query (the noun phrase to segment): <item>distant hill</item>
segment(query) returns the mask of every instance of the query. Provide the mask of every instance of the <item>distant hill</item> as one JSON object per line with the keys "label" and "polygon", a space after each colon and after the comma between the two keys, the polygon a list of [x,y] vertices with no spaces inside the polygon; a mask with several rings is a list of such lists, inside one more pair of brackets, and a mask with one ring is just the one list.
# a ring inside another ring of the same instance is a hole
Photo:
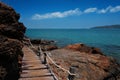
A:
{"label": "distant hill", "polygon": [[90,29],[120,29],[120,25],[109,25],[105,26],[101,26],[93,27]]}

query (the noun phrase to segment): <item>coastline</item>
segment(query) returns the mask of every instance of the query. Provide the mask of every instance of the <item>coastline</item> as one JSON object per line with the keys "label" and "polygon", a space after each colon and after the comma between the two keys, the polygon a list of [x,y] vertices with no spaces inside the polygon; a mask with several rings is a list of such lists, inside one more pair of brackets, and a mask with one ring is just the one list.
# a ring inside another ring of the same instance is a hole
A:
{"label": "coastline", "polygon": [[[94,47],[99,48],[104,55],[110,56],[114,58],[120,63],[119,54],[120,50],[119,52],[120,46],[119,45],[109,44],[103,44],[89,43],[84,43],[82,42],[82,43],[92,47]],[[37,40],[50,41],[56,46],[59,48],[61,48],[71,44],[81,43],[81,42],[72,42],[72,43],[64,39],[61,41],[51,40],[47,39],[43,40],[45,39],[31,39],[33,40]]]}
{"label": "coastline", "polygon": [[116,58],[120,61],[119,59],[120,55],[119,56],[120,50],[120,34],[119,36],[120,30],[114,29],[101,29],[97,30],[91,29],[69,29],[65,30],[67,29],[62,30],[56,29],[40,29],[36,30],[30,29],[31,30],[27,29],[26,31],[26,35],[30,38],[35,39],[39,39],[52,40],[57,41],[57,45],[61,47],[68,46],[66,45],[77,43],[82,43],[86,44],[90,46],[98,47],[99,48],[107,55],[112,56]]}
{"label": "coastline", "polygon": [[[22,61],[24,57],[25,59],[24,53],[27,53],[25,54],[29,55],[30,50],[31,51],[36,55],[38,56],[34,57],[34,59],[38,58],[39,59],[42,57],[39,55],[37,55],[39,50],[41,47],[41,49],[44,53],[43,54],[48,57],[47,55],[48,55],[56,62],[54,63],[63,67],[68,70],[72,67],[73,68],[75,68],[75,72],[74,70],[75,76],[75,80],[115,80],[120,79],[120,65],[114,58],[107,56],[101,52],[101,51],[99,48],[88,46],[87,45],[82,43],[72,44],[62,47],[57,46],[54,40],[30,40],[29,38],[25,37],[25,34],[26,28],[23,23],[19,22],[20,15],[14,11],[14,9],[0,2],[0,8],[1,6],[0,12],[2,13],[0,17],[0,45],[1,43],[0,50],[0,75],[0,79],[5,80],[18,80],[21,76],[21,74],[25,74],[28,75],[27,72],[22,72],[23,70],[23,65],[25,65],[23,61]],[[47,60],[48,63],[52,66],[51,68],[52,70],[59,79],[60,80],[66,80],[66,79],[68,75],[66,72],[60,69],[58,68],[60,67],[55,67],[51,62]],[[33,56],[27,57],[29,57],[29,60],[32,61]],[[32,73],[36,72],[38,71],[33,71],[31,70]],[[69,35],[66,35],[71,37],[71,36],[70,32]],[[26,46],[28,47],[23,49],[22,48]],[[68,41],[67,40],[66,37],[64,40]],[[53,37],[49,35],[47,35],[50,37]],[[46,60],[44,57],[45,61],[47,61]],[[55,34],[54,31],[53,34]],[[39,64],[39,63],[40,62],[36,63]],[[28,51],[26,50],[29,49]]]}
{"label": "coastline", "polygon": [[[107,78],[108,74],[108,73],[111,74],[111,72],[108,72],[112,70],[115,71],[114,69],[117,69],[119,72],[120,66],[119,62],[118,64],[117,62],[114,58],[107,56],[101,52],[99,48],[91,47],[84,44],[80,43],[69,45],[65,47],[59,47],[55,45],[52,43],[53,47],[54,46],[57,48],[50,49],[51,47],[50,45],[52,44],[50,42],[55,42],[53,40],[51,41],[43,40],[43,42],[42,41],[37,39],[38,40],[36,40],[31,41],[33,40],[30,41],[34,43],[33,44],[36,48],[37,49],[40,44],[42,46],[42,50],[46,52],[50,53],[51,56],[56,63],[61,66],[64,67],[64,68],[69,70],[69,67],[74,66],[77,68],[75,69],[79,71],[75,72],[77,73],[77,76],[75,80],[79,80],[80,79],[85,80],[83,79],[100,80],[109,79],[113,78],[112,75],[108,77]],[[54,68],[56,67],[50,63],[50,65],[53,67],[51,68],[60,80],[67,80],[65,79],[67,74],[62,71],[60,71],[58,67],[58,69]],[[115,73],[116,76],[119,76],[118,72],[117,74]],[[91,75],[91,73],[93,74],[95,75]],[[99,75],[99,77],[95,77],[97,76]],[[45,44],[43,44],[44,41]],[[108,70],[107,72],[105,71]]]}

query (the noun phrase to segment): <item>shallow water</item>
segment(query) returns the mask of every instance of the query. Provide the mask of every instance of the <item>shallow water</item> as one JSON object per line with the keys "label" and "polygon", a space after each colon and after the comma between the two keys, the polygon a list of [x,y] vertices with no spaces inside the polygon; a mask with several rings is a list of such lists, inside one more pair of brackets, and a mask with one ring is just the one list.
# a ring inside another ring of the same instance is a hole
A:
{"label": "shallow water", "polygon": [[61,46],[65,46],[69,44],[80,43],[84,43],[88,45],[100,48],[104,53],[105,54],[111,56],[112,56],[118,60],[120,63],[120,29],[29,29],[26,31],[26,35],[31,38],[36,39],[44,39],[53,40],[57,41],[57,45],[63,47]]}

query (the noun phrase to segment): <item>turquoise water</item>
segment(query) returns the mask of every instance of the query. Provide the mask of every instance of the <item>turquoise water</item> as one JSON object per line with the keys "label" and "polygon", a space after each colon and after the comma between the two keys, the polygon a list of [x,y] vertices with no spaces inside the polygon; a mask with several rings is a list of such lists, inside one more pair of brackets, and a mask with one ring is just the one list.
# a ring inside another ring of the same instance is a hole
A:
{"label": "turquoise water", "polygon": [[80,43],[84,43],[88,45],[100,48],[104,53],[105,54],[111,56],[112,56],[118,60],[120,63],[120,29],[29,29],[26,31],[26,35],[31,38],[34,39],[43,39],[54,40],[56,41],[58,46],[65,46],[69,44]]}

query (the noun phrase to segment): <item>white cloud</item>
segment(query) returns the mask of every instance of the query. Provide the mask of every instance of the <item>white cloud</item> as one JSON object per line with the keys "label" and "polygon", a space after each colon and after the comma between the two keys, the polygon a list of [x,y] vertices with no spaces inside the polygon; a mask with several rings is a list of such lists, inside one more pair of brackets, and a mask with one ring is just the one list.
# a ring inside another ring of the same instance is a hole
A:
{"label": "white cloud", "polygon": [[33,15],[32,19],[37,20],[45,19],[52,18],[61,18],[73,15],[80,15],[81,14],[81,10],[80,12],[79,8],[77,8],[73,10],[70,10],[62,12],[56,12],[43,14],[37,14]]}
{"label": "white cloud", "polygon": [[120,10],[120,5],[114,7],[110,6],[107,6],[109,7],[101,9],[93,8],[89,8],[85,10],[84,9],[84,13],[91,13],[96,12],[102,14],[104,14],[108,12],[112,13],[119,12]]}
{"label": "white cloud", "polygon": [[109,6],[105,9],[98,10],[98,13],[102,13],[103,14],[108,12],[112,7],[113,6]]}
{"label": "white cloud", "polygon": [[110,12],[119,12],[120,10],[120,6],[115,6],[117,7],[112,7],[110,10]]}
{"label": "white cloud", "polygon": [[84,13],[92,13],[97,11],[97,8],[89,8],[85,10],[84,9]]}
{"label": "white cloud", "polygon": [[114,7],[110,6],[106,7],[108,8],[99,9],[95,7],[93,8],[88,8],[82,11],[79,10],[79,8],[73,9],[75,10],[70,10],[62,12],[55,12],[43,14],[34,14],[32,17],[33,20],[39,20],[43,19],[56,18],[62,18],[74,15],[86,14],[87,13],[88,14],[93,13],[104,14],[110,12],[108,13],[112,13],[119,12],[120,10],[120,5]]}
{"label": "white cloud", "polygon": [[97,12],[100,13],[105,13],[109,12],[112,13],[119,12],[120,10],[120,6],[112,7],[113,6],[109,6],[105,9],[102,9]]}

